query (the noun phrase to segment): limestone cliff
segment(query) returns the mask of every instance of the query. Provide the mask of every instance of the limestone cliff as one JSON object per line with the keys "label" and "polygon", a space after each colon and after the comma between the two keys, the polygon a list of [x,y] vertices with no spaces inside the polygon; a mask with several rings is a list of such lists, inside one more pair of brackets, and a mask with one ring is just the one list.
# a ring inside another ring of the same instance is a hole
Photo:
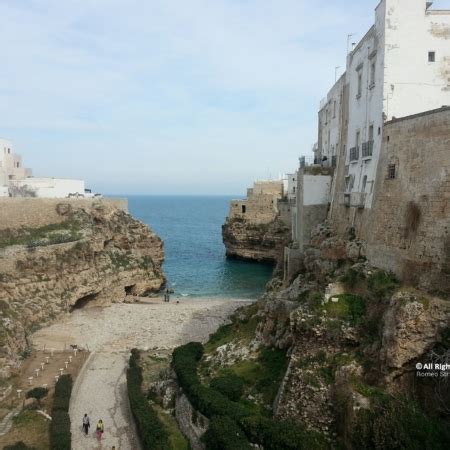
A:
{"label": "limestone cliff", "polygon": [[[436,415],[448,418],[449,387],[445,377],[425,381],[416,375],[416,363],[447,362],[450,358],[449,342],[450,324],[450,303],[431,294],[400,285],[393,276],[370,266],[365,257],[364,243],[335,236],[326,224],[318,228],[313,236],[313,244],[305,253],[303,269],[294,282],[287,287],[275,279],[260,305],[263,316],[257,330],[257,340],[265,345],[289,349],[290,362],[275,405],[277,417],[293,421],[325,434],[334,442],[337,436],[346,448],[361,448],[357,429],[363,426],[370,436],[366,438],[378,443],[380,436],[363,421],[368,417],[387,434],[395,432],[390,427],[404,426],[387,416],[392,413],[399,420],[409,420],[401,416],[412,409],[421,421],[434,420],[427,418]],[[403,396],[416,399],[421,404],[404,403]],[[384,408],[386,419],[380,413]]]}
{"label": "limestone cliff", "polygon": [[97,202],[87,202],[81,206],[77,202],[58,202],[51,206],[43,203],[43,209],[52,207],[58,219],[36,228],[19,227],[0,230],[0,364],[3,368],[3,375],[8,375],[5,364],[14,364],[18,354],[27,347],[27,335],[41,325],[54,319],[60,314],[87,305],[99,305],[114,302],[122,302],[134,295],[145,295],[160,290],[165,281],[161,267],[164,257],[162,240],[146,226],[122,210],[110,205],[107,201]]}
{"label": "limestone cliff", "polygon": [[279,262],[282,258],[284,247],[290,242],[290,229],[279,217],[267,224],[257,224],[241,218],[228,219],[222,228],[222,234],[227,256],[233,258],[263,262],[270,262],[275,263]]}

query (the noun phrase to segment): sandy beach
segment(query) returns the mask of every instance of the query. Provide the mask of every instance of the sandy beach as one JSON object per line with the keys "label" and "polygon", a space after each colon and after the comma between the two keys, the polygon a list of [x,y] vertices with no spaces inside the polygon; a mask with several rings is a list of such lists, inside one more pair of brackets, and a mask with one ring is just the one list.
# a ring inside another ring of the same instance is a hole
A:
{"label": "sandy beach", "polygon": [[[75,311],[59,322],[35,333],[32,337],[32,343],[37,349],[48,348],[61,350],[75,344],[92,352],[76,381],[73,391],[70,408],[72,427],[72,450],[81,450],[110,448],[114,445],[122,450],[140,449],[128,402],[125,375],[130,348],[169,350],[179,345],[192,341],[206,341],[209,335],[225,322],[230,314],[239,307],[251,303],[247,300],[217,299],[201,299],[165,303],[160,299],[140,299],[140,303],[132,304],[115,304],[105,307],[89,308]],[[95,422],[101,417],[105,424],[104,440],[100,444],[94,437]],[[85,437],[81,430],[81,420],[85,412],[90,416],[92,425],[90,436]]]}

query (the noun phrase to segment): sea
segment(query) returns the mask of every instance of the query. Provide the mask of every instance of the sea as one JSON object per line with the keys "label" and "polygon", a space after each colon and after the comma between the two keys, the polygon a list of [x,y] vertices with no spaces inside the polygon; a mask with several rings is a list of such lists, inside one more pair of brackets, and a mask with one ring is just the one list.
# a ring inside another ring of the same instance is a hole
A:
{"label": "sea", "polygon": [[273,266],[266,264],[227,259],[221,235],[221,227],[228,213],[229,201],[237,197],[225,196],[127,196],[129,203],[129,213],[146,224],[164,240],[165,260],[163,268],[170,288],[180,297],[254,299],[259,297],[264,291],[265,286],[270,279],[273,271]]}

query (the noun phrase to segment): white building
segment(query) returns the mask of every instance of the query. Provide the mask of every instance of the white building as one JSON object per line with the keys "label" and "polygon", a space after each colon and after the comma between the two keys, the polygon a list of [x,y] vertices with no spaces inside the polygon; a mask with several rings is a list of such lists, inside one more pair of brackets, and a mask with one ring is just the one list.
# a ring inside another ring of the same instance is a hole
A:
{"label": "white building", "polygon": [[290,174],[286,174],[286,190],[285,190],[287,197],[289,201],[294,201],[294,203],[296,198],[297,184],[297,172]]}
{"label": "white building", "polygon": [[31,176],[31,170],[23,167],[22,162],[22,158],[14,152],[13,145],[11,141],[1,138],[0,139],[0,196],[4,195],[8,195],[8,185],[10,180],[19,180]]}
{"label": "white building", "polygon": [[319,125],[318,143],[315,152],[315,162],[326,167],[336,167],[337,159],[342,141],[341,131],[342,123],[342,111],[344,99],[344,89],[346,82],[346,73],[340,78],[329,92],[326,98],[322,100],[318,117]]}
{"label": "white building", "polygon": [[33,196],[41,198],[66,198],[70,195],[77,196],[85,196],[85,184],[84,180],[49,178],[44,178],[30,177],[19,180],[10,180],[10,192],[12,187],[16,187],[16,192],[25,192],[32,193]]}
{"label": "white building", "polygon": [[[395,117],[403,117],[450,104],[450,11],[433,9],[433,3],[422,0],[382,0],[375,9],[375,23],[347,57],[347,72],[333,87],[321,107],[319,115],[319,155],[327,161],[340,153],[339,146],[345,146],[345,161],[338,161],[346,166],[346,194],[340,195],[339,201],[350,206],[370,208],[372,204],[373,190],[383,135],[384,122]],[[395,167],[390,167],[390,171],[396,171]]]}
{"label": "white building", "polygon": [[31,176],[32,174],[31,170],[23,167],[21,156],[14,152],[13,143],[9,140],[0,138],[0,197],[17,196],[28,196],[48,198],[65,198],[71,195],[86,196],[92,196],[92,194],[85,194],[85,184],[83,180],[64,179],[56,178],[36,178]]}

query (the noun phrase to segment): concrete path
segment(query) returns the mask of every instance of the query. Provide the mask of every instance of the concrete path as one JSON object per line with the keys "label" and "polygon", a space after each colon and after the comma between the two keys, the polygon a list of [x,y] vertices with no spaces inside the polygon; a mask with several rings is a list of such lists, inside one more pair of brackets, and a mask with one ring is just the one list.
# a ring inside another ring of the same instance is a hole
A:
{"label": "concrete path", "polygon": [[[126,378],[125,374],[128,356],[126,353],[93,353],[90,357],[75,383],[71,404],[70,413],[72,424],[72,450],[111,449],[113,445],[118,449],[140,449],[139,441],[137,440],[127,396]],[[98,419],[103,419],[105,430],[101,444],[95,436],[95,429]],[[91,422],[91,428],[88,437],[84,435],[81,425],[85,412],[89,415]]]}
{"label": "concrete path", "polygon": [[[149,304],[121,305],[76,311],[61,322],[37,332],[32,338],[34,346],[61,349],[70,344],[87,345],[92,353],[80,373],[74,386],[70,409],[72,428],[72,450],[111,449],[114,444],[117,450],[140,450],[128,402],[125,373],[131,348],[169,349],[191,341],[205,341],[227,318],[235,309],[250,302],[229,300],[217,301],[191,300],[179,304],[154,302]],[[82,417],[86,412],[91,418],[91,431],[88,437],[84,436],[81,429]],[[98,419],[102,419],[105,425],[104,441],[98,442],[95,437],[95,427]]]}
{"label": "concrete path", "polygon": [[12,423],[15,416],[16,416],[20,413],[21,409],[20,407],[10,411],[4,418],[0,424],[0,436],[2,436],[8,433],[12,427]]}

